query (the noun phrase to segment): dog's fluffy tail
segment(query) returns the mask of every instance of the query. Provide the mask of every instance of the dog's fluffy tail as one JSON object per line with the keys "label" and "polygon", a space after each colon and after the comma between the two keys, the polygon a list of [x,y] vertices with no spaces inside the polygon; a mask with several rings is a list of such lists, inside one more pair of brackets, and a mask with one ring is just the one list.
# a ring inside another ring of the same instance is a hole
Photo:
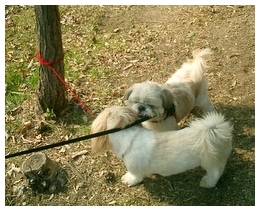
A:
{"label": "dog's fluffy tail", "polygon": [[188,63],[184,63],[182,67],[186,69],[189,69],[190,71],[191,78],[195,81],[193,82],[199,82],[203,80],[206,66],[206,60],[212,53],[212,51],[208,48],[204,49],[197,49],[193,51],[193,59],[192,61]]}
{"label": "dog's fluffy tail", "polygon": [[233,127],[230,122],[226,121],[223,115],[219,114],[216,111],[207,113],[202,119],[195,120],[190,124],[190,128],[193,129],[193,134],[197,134],[196,138],[198,139],[195,145],[195,150],[199,151],[202,161],[201,166],[207,169],[213,168],[215,162],[216,163],[224,168],[231,151],[232,147],[232,135]]}

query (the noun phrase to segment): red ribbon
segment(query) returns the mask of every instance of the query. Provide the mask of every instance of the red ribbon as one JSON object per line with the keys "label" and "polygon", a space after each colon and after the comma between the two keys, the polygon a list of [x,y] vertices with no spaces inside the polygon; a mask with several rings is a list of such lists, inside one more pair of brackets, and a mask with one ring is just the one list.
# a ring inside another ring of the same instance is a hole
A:
{"label": "red ribbon", "polygon": [[57,72],[53,67],[54,64],[61,62],[64,58],[64,57],[56,61],[52,62],[47,61],[43,59],[40,55],[39,51],[37,51],[36,56],[37,59],[40,63],[41,64],[49,67],[56,76],[63,84],[67,89],[74,97],[83,107],[93,118],[97,118],[96,117],[86,104],[82,101],[79,97],[72,89],[64,80]]}

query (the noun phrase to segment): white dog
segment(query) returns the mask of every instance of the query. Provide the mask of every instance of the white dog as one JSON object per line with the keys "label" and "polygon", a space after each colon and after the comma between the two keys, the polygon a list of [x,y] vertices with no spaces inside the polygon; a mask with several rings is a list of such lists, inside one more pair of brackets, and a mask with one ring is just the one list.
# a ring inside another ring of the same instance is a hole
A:
{"label": "white dog", "polygon": [[[92,139],[92,149],[97,152],[101,152],[106,149],[111,149],[118,158],[123,160],[128,172],[122,178],[122,182],[129,186],[133,186],[139,183],[148,175],[155,174],[159,174],[163,176],[167,176],[180,173],[193,168],[200,166],[206,170],[207,174],[200,180],[200,187],[210,188],[215,186],[223,172],[232,148],[232,133],[233,127],[229,122],[225,121],[223,116],[214,112],[210,112],[201,119],[197,119],[191,122],[189,126],[183,129],[174,131],[168,131],[162,132],[149,130],[140,126],[135,126],[113,133]],[[115,128],[123,128],[139,119],[136,113],[132,108],[126,107],[112,106],[102,111],[94,121],[91,127],[91,133],[96,133]]]}
{"label": "white dog", "polygon": [[200,107],[205,112],[213,111],[215,110],[214,106],[209,98],[207,91],[207,84],[204,75],[206,64],[205,58],[213,53],[208,49],[200,50],[198,49],[193,52],[193,60],[183,64],[181,69],[177,70],[165,84],[161,85],[155,82],[147,81],[148,82],[137,83],[132,86],[125,92],[124,99],[124,104],[129,107],[131,107],[137,112],[138,116],[148,116],[153,118],[143,123],[143,126],[150,130],[165,131],[179,129],[178,122],[190,113],[191,110],[196,106]]}

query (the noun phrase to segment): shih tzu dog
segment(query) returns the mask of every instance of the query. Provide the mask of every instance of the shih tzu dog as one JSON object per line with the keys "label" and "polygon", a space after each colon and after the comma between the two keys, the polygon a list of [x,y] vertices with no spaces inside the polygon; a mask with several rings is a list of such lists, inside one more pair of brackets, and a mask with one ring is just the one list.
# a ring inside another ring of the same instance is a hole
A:
{"label": "shih tzu dog", "polygon": [[191,110],[196,106],[201,108],[205,112],[214,111],[215,109],[207,93],[207,84],[204,75],[206,64],[205,58],[213,53],[207,48],[202,50],[198,49],[193,52],[193,60],[187,62],[171,76],[165,84],[161,85],[155,82],[149,81],[135,84],[126,90],[124,97],[124,104],[129,107],[132,107],[136,112],[138,116],[144,116],[155,117],[147,121],[143,122],[143,126],[150,130],[165,131],[179,129],[178,122],[190,113]]}
{"label": "shih tzu dog", "polygon": [[[206,175],[200,180],[200,187],[210,188],[215,186],[223,172],[232,149],[232,134],[233,126],[223,118],[225,117],[214,111],[206,114],[201,119],[197,118],[190,123],[188,127],[180,130],[166,131],[162,132],[149,130],[139,125],[127,128],[117,132],[95,138],[91,142],[93,151],[101,152],[109,148],[118,158],[123,160],[128,172],[121,178],[123,183],[129,186],[133,186],[141,182],[147,175],[156,174],[167,176],[177,174],[194,168],[200,166],[206,170]],[[93,122],[91,128],[91,134],[96,133],[116,128],[123,128],[139,119],[136,112],[131,107],[126,107],[112,106],[102,111]]]}

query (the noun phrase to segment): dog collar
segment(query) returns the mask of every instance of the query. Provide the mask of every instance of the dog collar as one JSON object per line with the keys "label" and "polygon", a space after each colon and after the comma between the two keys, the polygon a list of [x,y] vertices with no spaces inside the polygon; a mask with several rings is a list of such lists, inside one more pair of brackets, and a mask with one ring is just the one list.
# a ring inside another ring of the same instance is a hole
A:
{"label": "dog collar", "polygon": [[170,116],[172,116],[176,119],[175,105],[173,104],[171,108],[167,110],[166,111],[167,114],[164,119],[158,121],[156,120],[150,122],[154,123],[159,123],[165,120]]}

